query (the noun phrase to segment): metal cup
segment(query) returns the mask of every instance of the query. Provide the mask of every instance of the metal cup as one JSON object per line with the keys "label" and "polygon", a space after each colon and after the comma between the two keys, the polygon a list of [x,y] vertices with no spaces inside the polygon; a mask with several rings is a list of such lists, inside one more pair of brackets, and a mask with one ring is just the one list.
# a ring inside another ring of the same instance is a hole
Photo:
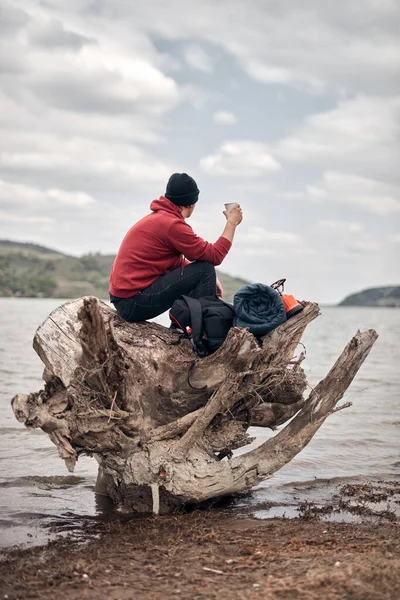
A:
{"label": "metal cup", "polygon": [[232,202],[234,203],[227,203],[223,206],[225,206],[225,210],[228,214],[233,208],[233,207],[238,206],[238,203],[236,202]]}

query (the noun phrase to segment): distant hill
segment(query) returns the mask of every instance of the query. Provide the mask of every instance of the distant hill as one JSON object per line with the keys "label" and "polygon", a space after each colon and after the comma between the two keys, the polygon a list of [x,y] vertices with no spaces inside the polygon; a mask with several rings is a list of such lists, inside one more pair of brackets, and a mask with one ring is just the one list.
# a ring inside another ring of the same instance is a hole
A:
{"label": "distant hill", "polygon": [[382,307],[400,307],[400,286],[386,286],[382,287],[370,288],[357,293],[352,294],[346,297],[338,306],[359,306]]}
{"label": "distant hill", "polygon": [[[109,274],[115,255],[89,254],[80,257],[70,256],[49,248],[34,244],[0,240],[0,296],[74,298],[86,295],[93,295],[103,299],[108,299]],[[234,293],[249,282],[238,278],[232,277],[218,270],[218,276],[224,289],[224,300],[232,301]]]}
{"label": "distant hill", "polygon": [[7,240],[0,240],[0,246],[3,251],[7,251],[7,248],[10,252],[15,251],[19,252],[22,248],[23,250],[37,252],[43,254],[50,254],[54,255],[65,256],[64,254],[55,250],[39,245],[32,243],[26,243]]}

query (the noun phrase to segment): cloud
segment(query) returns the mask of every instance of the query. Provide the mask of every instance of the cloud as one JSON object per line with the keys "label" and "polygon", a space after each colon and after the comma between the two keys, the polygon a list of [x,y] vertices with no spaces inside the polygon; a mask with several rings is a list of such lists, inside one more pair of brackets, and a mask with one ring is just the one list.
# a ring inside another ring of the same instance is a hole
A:
{"label": "cloud", "polygon": [[117,247],[126,231],[129,223],[134,222],[141,216],[142,208],[133,206],[119,207],[116,203],[109,201],[101,201],[82,190],[74,191],[58,188],[40,188],[4,180],[0,181],[0,237],[24,241],[33,241],[71,253],[75,252],[80,253],[104,249],[104,244],[109,244],[108,252],[115,252]]}
{"label": "cloud", "polygon": [[322,228],[329,231],[336,233],[334,234],[341,233],[352,233],[350,234],[358,233],[363,231],[364,227],[361,223],[357,222],[352,222],[340,220],[331,220],[325,219],[319,221],[318,225]]}
{"label": "cloud", "polygon": [[10,35],[14,35],[24,27],[30,20],[29,15],[24,11],[8,2],[3,2],[0,6],[0,31],[3,38]]}
{"label": "cloud", "polygon": [[[96,3],[90,0],[3,0],[0,9],[0,159],[1,178],[11,187],[0,211],[7,237],[47,244],[70,252],[101,251],[115,252],[128,226],[147,212],[150,199],[162,192],[171,172],[187,170],[200,182],[204,218],[199,233],[208,239],[219,236],[222,205],[234,195],[246,207],[244,223],[238,229],[232,249],[222,267],[250,279],[271,281],[284,274],[297,295],[327,301],[337,299],[356,288],[395,280],[399,274],[394,249],[398,233],[400,93],[399,3],[395,0],[318,1],[266,0],[203,0],[153,0],[150,5],[122,0]],[[235,125],[234,136],[226,137],[223,126]]]}
{"label": "cloud", "polygon": [[9,224],[13,223],[18,224],[39,225],[44,226],[48,226],[54,223],[54,219],[50,217],[46,216],[28,216],[24,214],[13,214],[7,211],[0,210],[0,223],[5,223]]}
{"label": "cloud", "polygon": [[150,11],[134,11],[130,3],[116,2],[115,12],[129,24],[157,34],[172,40],[182,39],[210,43],[223,50],[251,77],[257,81],[313,90],[332,90],[370,93],[377,88],[384,94],[390,94],[399,89],[398,73],[400,65],[400,40],[395,25],[400,19],[399,3],[394,0],[382,2],[371,0],[339,0],[331,6],[317,0],[308,0],[299,5],[291,0],[255,0],[250,3],[239,0],[222,0],[218,3],[208,0],[199,3],[195,0],[172,0],[166,4],[163,0],[153,0]]}
{"label": "cloud", "polygon": [[15,43],[0,38],[0,75],[3,77],[13,75],[19,76],[28,72],[29,68],[28,62],[25,57],[20,54]]}
{"label": "cloud", "polygon": [[400,147],[398,140],[400,125],[400,97],[370,97],[361,96],[340,102],[337,107],[327,111],[309,116],[299,128],[276,144],[272,150],[279,158],[294,162],[325,165],[334,163],[344,169],[353,172],[366,170],[379,176],[392,179],[397,177],[398,170],[396,166],[400,163]]}
{"label": "cloud", "polygon": [[11,183],[0,179],[0,206],[12,206],[19,205],[24,206],[25,209],[42,207],[53,208],[58,205],[63,206],[67,206],[80,209],[85,209],[94,204],[96,200],[88,194],[82,191],[74,192],[58,189],[53,189],[41,190],[23,185]]}
{"label": "cloud", "polygon": [[200,164],[201,169],[206,173],[213,176],[246,177],[257,177],[280,170],[280,165],[268,152],[266,145],[260,142],[239,140],[223,143],[216,154],[209,155],[201,159]]}
{"label": "cloud", "polygon": [[[94,25],[103,32],[107,31],[127,47],[131,45],[135,33],[147,39],[153,37],[186,42],[189,65],[204,72],[212,72],[212,57],[204,51],[203,44],[211,45],[229,55],[253,80],[270,84],[286,85],[313,90],[329,90],[371,93],[378,88],[384,94],[392,94],[399,89],[400,41],[395,25],[400,19],[399,3],[394,0],[378,2],[371,0],[339,0],[331,7],[318,0],[308,0],[299,6],[291,0],[255,0],[250,4],[241,0],[221,0],[217,3],[209,0],[199,3],[195,0],[153,0],[149,9],[120,0],[93,9],[93,2],[75,2],[60,0],[46,3],[47,10],[72,24],[79,24],[81,30],[92,38]],[[23,4],[33,5],[37,13],[37,5],[28,1]]]}
{"label": "cloud", "polygon": [[214,69],[213,65],[213,61],[210,55],[200,46],[196,44],[191,44],[184,47],[184,59],[187,65],[192,68],[201,71],[205,73],[212,73]]}
{"label": "cloud", "polygon": [[[164,74],[157,60],[158,56],[148,38],[138,31],[132,31],[129,49],[118,43],[119,39],[103,33],[99,20],[94,27],[93,14],[82,20],[72,13],[60,11],[58,16],[54,16],[55,10],[33,7],[27,2],[25,12],[6,3],[2,9],[7,31],[11,30],[10,36],[2,36],[2,53],[7,59],[2,66],[6,72],[25,73],[18,81],[2,80],[3,92],[14,98],[18,97],[27,102],[33,102],[30,96],[50,107],[88,113],[133,115],[138,112],[153,115],[161,115],[175,107],[180,100],[180,90],[174,79]],[[110,22],[110,32],[117,33]]]}
{"label": "cloud", "polygon": [[40,104],[26,105],[0,94],[0,124],[2,131],[0,142],[0,168],[5,178],[37,187],[67,188],[111,195],[122,189],[132,193],[136,187],[163,185],[175,167],[171,164],[165,163],[154,155],[151,145],[163,143],[162,129],[157,119],[138,114],[133,116],[109,115],[103,117],[95,113],[86,115],[58,109],[47,109]]}
{"label": "cloud", "polygon": [[88,37],[66,29],[61,21],[57,19],[46,20],[33,22],[28,29],[27,33],[29,40],[34,46],[38,46],[47,49],[72,49],[78,50],[84,45],[94,43],[93,39]]}
{"label": "cloud", "polygon": [[[323,180],[318,188],[311,188],[320,190],[320,197],[326,201],[332,203],[342,203],[376,215],[385,216],[395,214],[400,212],[400,187],[391,185],[372,179],[339,172],[328,171],[323,174]],[[313,200],[313,194],[309,197]]]}
{"label": "cloud", "polygon": [[303,236],[297,233],[288,231],[271,231],[259,226],[254,226],[250,225],[244,232],[240,231],[238,235],[238,239],[235,244],[243,255],[248,257],[265,256],[272,256],[281,257],[286,248],[290,248],[291,255],[300,255],[313,254],[314,250],[307,244]]}
{"label": "cloud", "polygon": [[276,67],[256,61],[250,60],[245,67],[249,75],[261,83],[275,83],[286,84],[291,82],[293,78],[290,71],[285,68]]}
{"label": "cloud", "polygon": [[380,247],[379,243],[375,241],[369,241],[355,240],[350,243],[350,249],[357,251],[366,252],[373,252],[377,251]]}
{"label": "cloud", "polygon": [[25,139],[27,143],[15,149],[5,146],[0,154],[0,167],[4,173],[16,177],[24,175],[29,180],[41,181],[43,186],[46,180],[54,185],[58,183],[76,189],[100,190],[106,186],[113,190],[132,189],[133,185],[164,184],[173,169],[133,144],[113,142],[105,143],[78,137],[71,137],[62,143],[62,139],[50,134],[25,136],[21,134],[19,141]]}
{"label": "cloud", "polygon": [[255,226],[251,226],[248,230],[247,236],[250,241],[257,243],[264,243],[266,242],[279,243],[291,245],[299,245],[303,244],[303,239],[301,235],[295,233],[283,231],[268,231],[261,227]]}
{"label": "cloud", "polygon": [[59,142],[58,137],[66,140],[71,137],[88,138],[92,140],[100,140],[108,144],[117,140],[121,143],[139,143],[147,145],[160,144],[164,142],[163,129],[159,121],[149,115],[100,115],[96,113],[83,114],[56,108],[48,108],[39,103],[25,104],[8,97],[0,92],[0,126],[2,130],[2,137],[0,141],[0,148],[9,150],[13,148],[18,149],[39,148],[44,137],[48,136]]}
{"label": "cloud", "polygon": [[222,110],[216,111],[213,116],[213,119],[216,124],[225,125],[232,125],[237,123],[237,118],[235,114],[229,111]]}
{"label": "cloud", "polygon": [[163,115],[175,108],[184,96],[174,79],[164,74],[157,64],[157,52],[148,48],[149,41],[136,32],[132,32],[132,44],[140,48],[140,52],[125,51],[108,33],[114,30],[112,24],[104,35],[99,20],[96,28],[90,18],[80,21],[79,16],[69,12],[69,5],[56,16],[58,9],[39,7],[28,1],[24,5],[25,11],[4,4],[4,21],[13,34],[2,39],[5,75],[1,81],[0,104],[0,123],[2,131],[0,142],[0,166],[4,178],[36,188],[72,189],[90,194],[113,194],[122,188],[127,193],[156,183],[164,185],[172,169],[142,144],[159,144],[164,142],[165,126],[162,121]]}
{"label": "cloud", "polygon": [[[310,200],[316,202],[320,202],[327,198],[327,194],[326,190],[322,189],[322,188],[311,185],[307,185],[306,187],[306,191],[307,195]],[[301,196],[303,197],[303,193]]]}
{"label": "cloud", "polygon": [[350,252],[367,253],[378,251],[381,247],[381,243],[377,240],[375,236],[366,231],[364,225],[359,222],[355,222],[342,220],[333,220],[325,219],[318,222],[318,233],[327,245],[334,242],[338,254]]}
{"label": "cloud", "polygon": [[161,114],[173,108],[179,102],[179,91],[175,81],[141,58],[123,57],[107,49],[94,45],[82,47],[79,52],[62,54],[56,61],[46,53],[35,52],[30,55],[31,75],[26,82],[26,87],[39,99],[51,106],[85,113],[118,114],[133,114],[139,110],[144,113]]}

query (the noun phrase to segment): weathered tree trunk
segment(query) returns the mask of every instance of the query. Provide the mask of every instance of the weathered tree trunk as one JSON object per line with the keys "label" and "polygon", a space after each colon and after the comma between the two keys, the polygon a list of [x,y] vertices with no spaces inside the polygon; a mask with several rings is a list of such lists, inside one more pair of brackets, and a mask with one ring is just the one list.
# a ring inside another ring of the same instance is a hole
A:
{"label": "weathered tree trunk", "polygon": [[[71,471],[80,453],[95,455],[108,492],[115,503],[122,508],[144,512],[168,512],[178,505],[196,502],[249,489],[270,476],[293,458],[310,440],[341,398],[368,354],[377,336],[376,331],[357,332],[324,380],[320,382],[307,398],[303,396],[307,383],[301,364],[304,354],[293,360],[293,354],[305,328],[319,313],[318,305],[304,302],[304,310],[263,338],[262,345],[245,329],[232,328],[223,346],[211,357],[196,359],[189,342],[163,326],[152,323],[128,324],[105,304],[90,296],[64,304],[56,309],[38,329],[34,339],[34,347],[44,364],[45,388],[41,392],[14,396],[12,406],[17,419],[28,427],[40,427],[48,434]],[[247,432],[250,425],[275,428],[290,419],[290,423],[276,435],[254,450],[233,459],[231,451],[252,442]]]}

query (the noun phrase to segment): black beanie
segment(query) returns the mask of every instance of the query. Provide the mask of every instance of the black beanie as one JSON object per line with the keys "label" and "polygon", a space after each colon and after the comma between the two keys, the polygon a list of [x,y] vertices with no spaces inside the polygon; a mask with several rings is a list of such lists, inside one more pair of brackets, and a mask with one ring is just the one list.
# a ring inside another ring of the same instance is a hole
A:
{"label": "black beanie", "polygon": [[185,173],[174,173],[170,178],[167,185],[165,196],[177,206],[188,206],[194,204],[198,201],[199,190],[194,179]]}

